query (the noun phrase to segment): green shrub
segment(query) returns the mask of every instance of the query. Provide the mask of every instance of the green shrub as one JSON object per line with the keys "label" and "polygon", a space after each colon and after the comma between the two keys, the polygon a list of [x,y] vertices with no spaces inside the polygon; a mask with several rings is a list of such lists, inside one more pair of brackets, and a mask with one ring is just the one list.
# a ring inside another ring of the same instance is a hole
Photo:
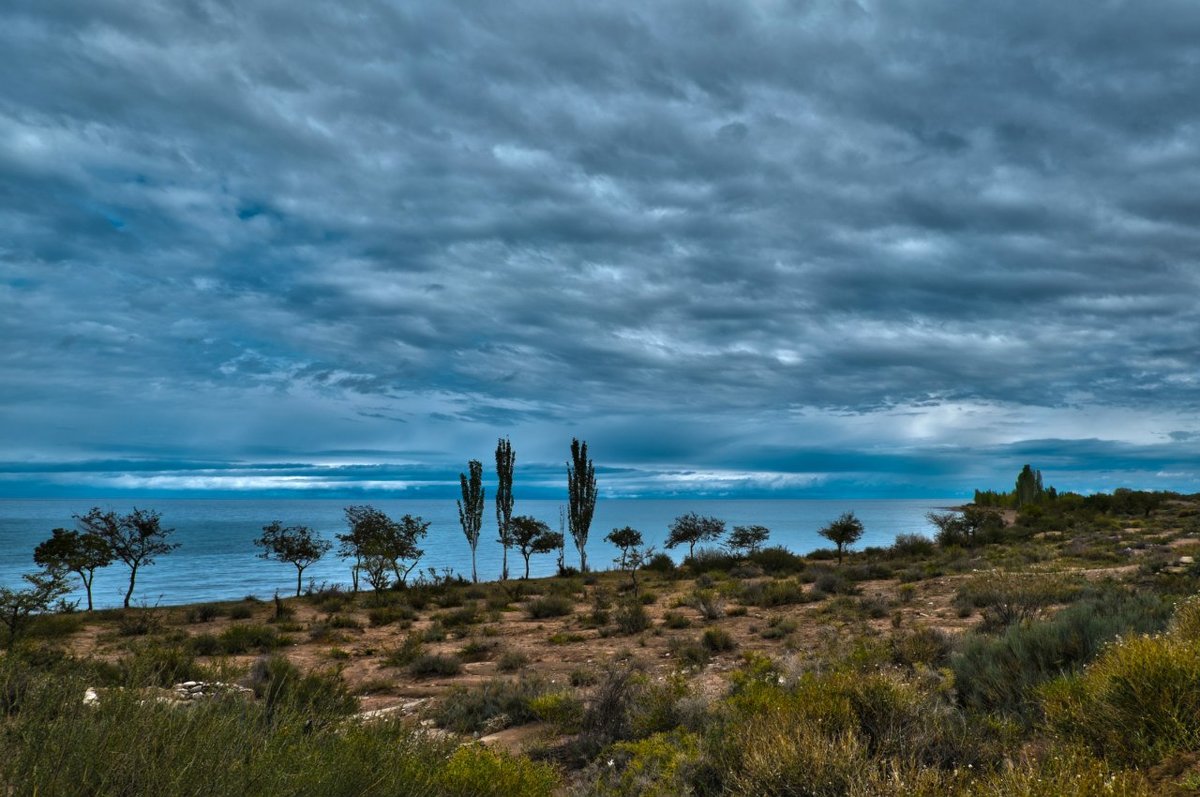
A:
{"label": "green shrub", "polygon": [[1111,761],[1140,767],[1154,765],[1171,755],[1200,749],[1200,641],[1164,635],[1131,637],[1112,644],[1079,674],[1058,679],[1042,688],[1043,707],[1048,725],[1063,737],[1087,744],[1096,754]]}
{"label": "green shrub", "polygon": [[389,606],[372,608],[368,612],[368,620],[371,626],[376,627],[386,626],[401,621],[408,622],[416,619],[416,613],[407,605],[391,605]]}
{"label": "green shrub", "polygon": [[253,615],[253,607],[244,603],[239,603],[230,607],[228,615],[233,621],[251,619]]}
{"label": "green shrub", "polygon": [[149,685],[167,687],[176,683],[203,677],[203,669],[195,662],[195,655],[191,646],[154,644],[141,644],[134,648],[132,654],[121,659],[118,664],[122,672],[122,682],[132,686],[145,686]]}
{"label": "green shrub", "polygon": [[938,667],[944,664],[949,658],[952,648],[950,639],[945,632],[938,629],[924,626],[919,626],[910,632],[897,634],[891,638],[892,658],[895,664],[912,668],[922,665],[928,667]]}
{"label": "green shrub", "polygon": [[702,636],[702,642],[705,648],[714,653],[727,652],[736,648],[736,643],[731,634],[727,630],[720,628],[714,627],[706,629]]}
{"label": "green shrub", "polygon": [[351,714],[358,706],[357,700],[347,691],[344,683],[336,673],[326,672],[303,672],[283,656],[273,655],[256,661],[251,669],[249,684],[259,699],[263,700],[269,714],[273,715],[285,708],[287,713],[298,712],[318,721],[329,722],[337,718]]}
{"label": "green shrub", "polygon": [[676,569],[676,565],[671,556],[665,553],[658,553],[653,555],[647,563],[643,566],[643,570],[665,574],[673,573]]}
{"label": "green shrub", "polygon": [[534,696],[529,702],[529,708],[538,719],[551,723],[559,733],[575,733],[579,730],[584,708],[583,702],[575,696],[565,692],[550,692]]}
{"label": "green shrub", "polygon": [[702,618],[709,621],[720,619],[724,616],[725,600],[713,590],[701,588],[693,591],[687,599],[687,603],[699,612]]}
{"label": "green shrub", "polygon": [[639,633],[651,627],[651,619],[648,612],[640,602],[630,601],[624,601],[613,611],[613,622],[619,634],[629,635]]}
{"label": "green shrub", "polygon": [[544,680],[536,676],[522,676],[518,678],[495,678],[473,687],[453,687],[441,700],[434,709],[433,718],[440,727],[462,733],[471,733],[528,723],[538,718],[532,707],[532,701],[547,692],[548,686]]}
{"label": "green shrub", "polygon": [[465,662],[477,662],[486,661],[491,658],[499,644],[494,640],[488,640],[472,639],[462,648],[457,653],[458,658]]}
{"label": "green shrub", "polygon": [[270,626],[258,624],[236,624],[228,627],[218,636],[221,646],[222,652],[233,655],[251,652],[268,652],[280,646],[283,641],[276,629]]}
{"label": "green shrub", "polygon": [[691,621],[685,616],[680,613],[672,611],[664,612],[662,623],[666,628],[678,630],[688,628],[692,625]]}
{"label": "green shrub", "polygon": [[218,604],[209,603],[205,603],[189,609],[187,613],[187,618],[189,622],[196,623],[205,623],[222,616],[224,612]]}
{"label": "green shrub", "polygon": [[750,561],[762,568],[765,572],[773,574],[783,574],[798,573],[804,570],[807,566],[804,558],[797,555],[782,546],[771,546],[756,552],[749,557]]}
{"label": "green shrub", "polygon": [[693,573],[700,574],[715,572],[727,572],[736,566],[739,558],[722,550],[711,548],[697,548],[693,555],[684,558],[683,565]]}
{"label": "green shrub", "polygon": [[382,660],[384,666],[400,668],[407,667],[424,654],[424,643],[422,633],[414,631],[407,634],[400,646],[386,653]]}
{"label": "green shrub", "polygon": [[543,619],[570,615],[574,610],[574,601],[566,596],[556,595],[548,595],[526,602],[526,611],[531,619]]}
{"label": "green shrub", "polygon": [[1049,574],[1031,574],[994,571],[968,579],[958,589],[955,600],[956,605],[981,609],[983,616],[982,628],[986,631],[1000,630],[1016,623],[1033,619],[1049,606],[1076,600],[1083,594],[1086,584],[1083,579]]}
{"label": "green shrub", "polygon": [[1113,593],[1068,607],[1049,620],[1011,626],[998,637],[969,635],[964,639],[961,652],[950,660],[960,701],[967,707],[987,712],[1003,711],[1033,722],[1039,717],[1039,704],[1033,688],[1062,674],[1071,672],[1095,657],[1104,644],[1118,635],[1156,631],[1166,625],[1170,607],[1157,596]]}
{"label": "green shrub", "polygon": [[526,758],[511,756],[480,745],[458,747],[436,774],[437,785],[433,792],[442,797],[510,797],[514,795],[533,797],[550,797],[558,793],[559,782],[553,766],[533,762]]}
{"label": "green shrub", "polygon": [[856,595],[859,591],[858,587],[854,584],[841,573],[827,570],[818,574],[814,582],[814,589],[825,594],[836,595]]}
{"label": "green shrub", "polygon": [[507,673],[516,672],[520,670],[529,664],[529,657],[520,651],[506,651],[498,657],[496,665],[498,671]]}
{"label": "green shrub", "polygon": [[[102,690],[99,705],[84,705],[81,696],[97,675],[90,664],[44,673],[11,656],[0,658],[0,723],[4,724],[3,753],[0,757],[0,789],[15,795],[93,794],[206,796],[254,794],[258,797],[313,795],[381,797],[508,797],[516,794],[551,797],[559,785],[551,767],[451,740],[439,739],[403,721],[386,719],[367,723],[333,722],[350,703],[311,699],[308,687],[287,689],[291,695],[253,701],[236,698],[196,701],[185,710],[149,699],[135,690]],[[4,695],[21,680],[22,708],[17,714],[3,711]],[[265,674],[270,684],[296,684],[295,674],[280,668]]]}
{"label": "green shrub", "polygon": [[208,633],[202,633],[189,638],[188,644],[195,655],[202,656],[215,656],[222,653],[223,647],[220,638],[214,634]]}
{"label": "green shrub", "polygon": [[462,662],[455,657],[435,654],[420,654],[408,666],[408,672],[415,678],[440,677],[449,677],[459,675],[462,670]]}
{"label": "green shrub", "polygon": [[678,666],[689,669],[700,669],[707,665],[711,659],[711,651],[697,640],[677,637],[670,640],[669,647],[670,654]]}
{"label": "green shrub", "polygon": [[891,553],[896,556],[913,557],[925,557],[932,556],[936,551],[936,546],[933,540],[923,535],[915,533],[907,534],[903,533],[897,535],[891,549]]}

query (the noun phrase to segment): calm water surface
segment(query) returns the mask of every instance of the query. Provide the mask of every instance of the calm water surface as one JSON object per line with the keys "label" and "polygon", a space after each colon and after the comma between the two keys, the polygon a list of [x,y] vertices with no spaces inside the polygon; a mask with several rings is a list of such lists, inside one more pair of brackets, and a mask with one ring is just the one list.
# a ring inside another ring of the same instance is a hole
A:
{"label": "calm water surface", "polygon": [[[72,515],[84,513],[94,505],[126,513],[134,506],[157,509],[181,548],[139,571],[135,601],[147,605],[233,599],[252,594],[262,597],[294,589],[295,569],[290,565],[259,559],[252,541],[271,520],[312,526],[328,538],[346,530],[342,509],[352,502],[340,499],[209,500],[159,499],[106,501],[49,499],[45,500],[0,500],[0,585],[19,585],[21,573],[33,571],[32,549],[56,527],[73,527]],[[629,525],[642,531],[648,543],[661,547],[671,520],[689,511],[722,518],[728,525],[760,524],[771,528],[771,543],[784,545],[800,554],[828,544],[816,531],[845,511],[854,511],[867,529],[858,546],[889,545],[898,533],[932,533],[924,514],[963,502],[950,498],[910,500],[598,500],[587,548],[590,566],[605,569],[617,551],[602,540],[611,528]],[[458,523],[454,500],[376,500],[369,503],[395,517],[411,513],[431,522],[421,567],[450,568],[470,577],[470,553]],[[500,574],[501,549],[496,540],[494,505],[489,501],[478,552],[479,577],[492,580]],[[97,607],[120,606],[129,572],[120,563],[96,573],[94,596]],[[305,582],[349,583],[348,565],[332,555],[305,571]],[[559,529],[559,501],[517,501],[514,513],[532,515]],[[531,574],[548,576],[555,571],[555,555],[533,557]],[[568,563],[578,565],[577,555],[568,540]],[[521,563],[510,556],[510,573]],[[678,561],[684,551],[672,551]]]}

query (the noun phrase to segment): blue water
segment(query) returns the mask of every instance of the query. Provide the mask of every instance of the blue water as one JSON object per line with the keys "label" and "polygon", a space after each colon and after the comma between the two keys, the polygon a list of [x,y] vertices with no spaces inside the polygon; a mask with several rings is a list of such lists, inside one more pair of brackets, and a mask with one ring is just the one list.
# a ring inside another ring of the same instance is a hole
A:
{"label": "blue water", "polygon": [[[180,548],[139,571],[134,601],[140,605],[163,605],[238,598],[251,594],[263,597],[294,590],[295,570],[291,565],[260,559],[252,542],[264,525],[274,520],[311,526],[332,540],[334,534],[346,531],[342,509],[351,501],[326,499],[218,500],[159,499],[108,501],[47,499],[43,500],[0,500],[0,586],[18,586],[21,574],[33,571],[32,549],[56,527],[73,528],[73,514],[83,514],[94,505],[124,513],[133,507],[158,509]],[[587,547],[590,567],[608,568],[616,551],[602,539],[613,528],[629,525],[642,531],[647,543],[661,546],[673,518],[691,511],[724,519],[728,525],[761,524],[771,529],[771,544],[783,545],[800,554],[828,544],[816,531],[845,511],[853,511],[866,526],[860,546],[889,545],[898,533],[932,533],[924,514],[960,503],[962,499],[882,500],[599,500]],[[470,576],[470,552],[460,528],[453,500],[376,500],[370,503],[394,517],[412,513],[432,522],[420,568],[431,566]],[[496,542],[494,507],[489,501],[477,556],[480,579],[498,578],[502,551]],[[129,573],[119,562],[95,575],[94,596],[97,607],[120,606]],[[331,554],[305,571],[305,581],[349,584],[349,566]],[[532,515],[559,529],[559,501],[516,501],[515,513]],[[555,554],[533,557],[531,575],[551,575],[556,568]],[[510,553],[510,574],[520,575],[524,564]],[[567,564],[578,565],[577,554],[568,538]],[[685,551],[677,548],[672,552],[677,561]]]}

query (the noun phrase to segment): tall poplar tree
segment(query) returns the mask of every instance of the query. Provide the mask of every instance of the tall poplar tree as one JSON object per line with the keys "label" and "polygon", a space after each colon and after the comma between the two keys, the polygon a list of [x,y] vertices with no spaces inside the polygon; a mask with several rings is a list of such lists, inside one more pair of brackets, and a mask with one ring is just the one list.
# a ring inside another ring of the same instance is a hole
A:
{"label": "tall poplar tree", "polygon": [[499,439],[495,454],[498,483],[495,499],[499,541],[503,548],[502,572],[501,577],[503,581],[509,578],[508,566],[508,552],[513,543],[511,532],[511,523],[514,501],[512,493],[512,481],[515,458],[509,438]]}
{"label": "tall poplar tree", "polygon": [[586,545],[596,501],[596,483],[594,465],[587,455],[587,444],[574,437],[571,444],[572,463],[567,465],[568,489],[568,517],[570,534],[580,554],[581,572],[587,572]]}
{"label": "tall poplar tree", "polygon": [[469,475],[460,473],[462,499],[457,502],[461,527],[471,549],[472,559],[472,581],[478,582],[476,562],[476,551],[482,525],[482,518],[485,500],[485,493],[482,483],[482,463],[477,460],[471,460],[468,465]]}

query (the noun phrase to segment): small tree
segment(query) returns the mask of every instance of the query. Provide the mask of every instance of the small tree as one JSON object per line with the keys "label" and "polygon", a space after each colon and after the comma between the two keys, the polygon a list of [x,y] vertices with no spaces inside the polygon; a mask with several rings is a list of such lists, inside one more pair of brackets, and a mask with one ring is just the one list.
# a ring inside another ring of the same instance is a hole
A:
{"label": "small tree", "polygon": [[500,543],[503,549],[501,580],[507,580],[509,576],[507,556],[512,543],[509,526],[511,521],[514,501],[512,491],[512,481],[515,459],[511,444],[507,438],[499,439],[495,455],[498,484],[495,498],[497,523]]}
{"label": "small tree", "polygon": [[689,546],[689,558],[694,557],[694,549],[697,543],[719,540],[725,532],[725,523],[717,518],[701,516],[694,512],[677,517],[670,527],[666,547],[673,548],[684,543]]}
{"label": "small tree", "polygon": [[482,485],[482,463],[477,460],[471,460],[468,465],[469,475],[460,473],[460,481],[462,498],[457,501],[460,523],[471,550],[472,562],[472,582],[478,582],[476,562],[476,552],[482,526],[482,518],[485,499],[485,491]]}
{"label": "small tree", "polygon": [[86,515],[74,517],[84,533],[96,534],[107,543],[114,559],[122,561],[130,570],[129,585],[124,597],[123,606],[128,609],[134,591],[137,574],[141,567],[152,565],[158,556],[165,555],[178,548],[179,544],[167,541],[174,530],[161,528],[161,514],[152,510],[140,510],[135,507],[131,513],[123,516],[94,507]]}
{"label": "small tree", "polygon": [[643,536],[641,532],[631,527],[627,526],[619,529],[615,528],[604,539],[621,550],[621,556],[613,561],[623,570],[627,569],[629,557],[632,551],[643,544]]}
{"label": "small tree", "polygon": [[653,547],[643,548],[643,537],[640,531],[627,526],[620,529],[613,529],[605,539],[621,550],[621,556],[614,559],[614,563],[629,573],[634,593],[638,592],[637,572],[653,554]]}
{"label": "small tree", "polygon": [[736,555],[749,557],[757,553],[769,537],[770,532],[768,528],[760,525],[749,525],[747,526],[734,526],[726,545],[729,550]]}
{"label": "small tree", "polygon": [[857,519],[853,512],[846,512],[836,520],[819,530],[819,534],[835,544],[837,548],[839,566],[842,562],[844,550],[858,541],[864,533],[864,527],[861,521]]}
{"label": "small tree", "polygon": [[568,488],[568,517],[570,534],[580,554],[581,572],[587,572],[586,545],[594,512],[597,495],[594,465],[587,455],[587,444],[573,437],[571,445],[572,462],[567,466]]}
{"label": "small tree", "polygon": [[96,569],[108,566],[113,560],[113,553],[107,542],[96,533],[57,528],[52,530],[52,537],[39,544],[34,550],[33,557],[36,564],[48,570],[73,572],[79,575],[85,589],[88,612],[93,610],[92,586]]}
{"label": "small tree", "polygon": [[52,604],[70,591],[61,571],[49,570],[40,573],[26,574],[22,577],[30,586],[24,589],[14,589],[7,587],[0,587],[0,621],[7,631],[6,647],[11,650],[16,640],[33,616],[45,613],[50,610]]}
{"label": "small tree", "polygon": [[262,536],[254,540],[254,544],[263,549],[259,556],[264,559],[272,559],[294,565],[297,571],[296,596],[300,595],[302,584],[302,574],[307,567],[321,559],[332,547],[332,543],[322,538],[312,529],[306,526],[285,526],[278,520],[262,528]]}
{"label": "small tree", "polygon": [[368,505],[346,507],[345,512],[349,533],[336,535],[340,542],[339,555],[355,560],[352,569],[352,582],[355,593],[359,588],[360,575],[365,573],[368,581],[377,592],[389,585],[389,570],[399,584],[405,584],[407,577],[417,565],[425,552],[418,546],[431,525],[419,516],[406,515],[398,522],[393,520],[385,513]]}
{"label": "small tree", "polygon": [[552,531],[546,523],[528,516],[516,516],[511,519],[510,531],[512,536],[514,546],[519,550],[525,561],[525,570],[524,579],[529,579],[530,557],[535,554],[554,552],[562,544],[562,534]]}

